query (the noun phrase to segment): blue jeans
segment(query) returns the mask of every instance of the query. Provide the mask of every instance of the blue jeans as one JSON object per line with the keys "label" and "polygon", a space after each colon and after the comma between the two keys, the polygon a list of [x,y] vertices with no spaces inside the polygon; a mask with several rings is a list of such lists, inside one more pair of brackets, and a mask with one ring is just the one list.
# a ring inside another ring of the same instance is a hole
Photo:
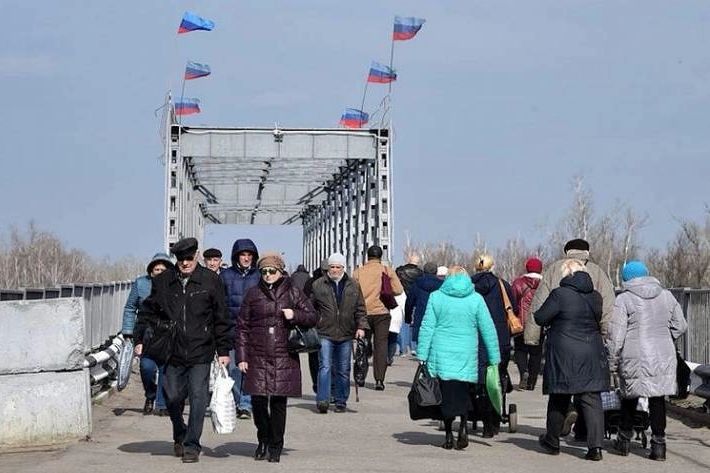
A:
{"label": "blue jeans", "polygon": [[[197,452],[201,450],[200,440],[202,433],[209,394],[208,389],[209,385],[210,363],[205,363],[188,366],[179,366],[168,364],[165,368],[164,390],[166,395],[168,409],[173,427],[173,441],[183,443],[185,451]],[[190,407],[187,425],[184,420],[183,411],[185,401],[188,397]]]}
{"label": "blue jeans", "polygon": [[[141,379],[144,389],[146,399],[155,401],[155,409],[166,409],[166,403],[163,390],[164,366],[158,366],[156,362],[150,358],[143,356],[140,359],[140,373]],[[157,384],[156,381],[156,374],[157,376]]]}
{"label": "blue jeans", "polygon": [[316,402],[329,402],[331,398],[331,379],[334,379],[335,392],[334,397],[336,406],[346,406],[350,390],[350,380],[351,348],[352,340],[346,340],[337,342],[321,336],[321,342],[318,380]]}
{"label": "blue jeans", "polygon": [[246,380],[246,375],[239,370],[236,363],[236,354],[234,349],[229,352],[230,360],[228,369],[230,377],[235,381],[232,389],[235,402],[237,409],[252,412],[252,404],[251,395],[243,391],[243,384]]}
{"label": "blue jeans", "polygon": [[401,356],[405,355],[409,351],[411,351],[411,340],[410,325],[406,323],[402,323],[399,334],[398,339],[399,353]]}

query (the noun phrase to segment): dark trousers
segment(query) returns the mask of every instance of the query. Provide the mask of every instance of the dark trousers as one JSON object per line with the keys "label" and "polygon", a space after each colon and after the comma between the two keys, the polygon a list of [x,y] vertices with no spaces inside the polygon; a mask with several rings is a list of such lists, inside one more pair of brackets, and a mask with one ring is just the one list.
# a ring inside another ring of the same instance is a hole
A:
{"label": "dark trousers", "polygon": [[316,351],[308,353],[308,361],[309,371],[312,382],[312,388],[314,393],[317,393],[317,386],[319,371],[319,351]]}
{"label": "dark trousers", "polygon": [[535,385],[540,371],[542,356],[542,344],[538,345],[526,345],[522,336],[514,338],[515,354],[515,362],[519,371],[521,381],[526,372],[528,375],[528,387],[532,389]]}
{"label": "dark trousers", "polygon": [[387,365],[390,366],[392,365],[397,348],[399,334],[394,332],[388,332],[388,344],[387,361]]}
{"label": "dark trousers", "polygon": [[491,433],[495,435],[499,434],[500,428],[501,418],[495,410],[488,396],[484,383],[476,385],[473,405],[475,416],[473,417],[474,421],[477,419],[481,419],[484,433]]}
{"label": "dark trousers", "polygon": [[[601,448],[604,429],[604,415],[602,406],[600,393],[596,392],[594,393],[586,393],[574,394],[575,402],[579,407],[579,413],[584,415],[586,419],[587,439],[588,448]],[[546,439],[549,444],[554,447],[559,448],[559,439],[565,417],[569,410],[572,394],[549,394],[547,413],[547,426]]]}
{"label": "dark trousers", "polygon": [[[165,366],[165,376],[163,387],[166,396],[167,406],[173,428],[173,441],[182,443],[186,451],[194,451],[199,452],[201,448],[200,441],[209,394],[208,390],[209,386],[210,363],[188,366],[178,366],[169,364]],[[190,401],[189,418],[186,426],[183,416],[183,408],[187,397]]]}
{"label": "dark trousers", "polygon": [[257,437],[259,442],[268,445],[270,451],[279,451],[283,448],[286,420],[287,396],[262,396],[252,395],[253,420],[257,430]]}
{"label": "dark trousers", "polygon": [[373,347],[373,368],[375,380],[384,382],[387,365],[389,327],[391,319],[390,314],[384,315],[368,315],[367,318],[371,331],[368,333],[368,337],[372,337],[371,344],[374,339]]}
{"label": "dark trousers", "polygon": [[[649,406],[649,417],[652,434],[655,439],[659,439],[665,437],[666,419],[666,406],[664,396],[648,398]],[[632,398],[628,399],[622,399],[621,404],[622,417],[620,429],[622,434],[627,438],[631,438],[632,433],[634,416],[637,412],[638,398]]]}

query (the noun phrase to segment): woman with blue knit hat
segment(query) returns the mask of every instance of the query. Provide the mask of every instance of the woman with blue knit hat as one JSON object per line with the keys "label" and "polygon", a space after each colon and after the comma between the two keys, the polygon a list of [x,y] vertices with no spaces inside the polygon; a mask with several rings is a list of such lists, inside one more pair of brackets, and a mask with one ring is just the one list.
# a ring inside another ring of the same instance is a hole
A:
{"label": "woman with blue knit hat", "polygon": [[606,342],[609,354],[610,372],[617,377],[622,399],[622,420],[618,437],[615,443],[616,449],[624,456],[629,454],[633,415],[636,410],[639,397],[647,397],[649,401],[649,411],[652,434],[650,459],[663,461],[666,457],[665,435],[666,417],[665,396],[675,394],[677,390],[676,379],[676,358],[674,341],[686,331],[687,325],[680,306],[672,294],[661,286],[657,279],[650,276],[647,267],[640,261],[628,261],[621,271],[623,292],[617,296],[609,325]]}

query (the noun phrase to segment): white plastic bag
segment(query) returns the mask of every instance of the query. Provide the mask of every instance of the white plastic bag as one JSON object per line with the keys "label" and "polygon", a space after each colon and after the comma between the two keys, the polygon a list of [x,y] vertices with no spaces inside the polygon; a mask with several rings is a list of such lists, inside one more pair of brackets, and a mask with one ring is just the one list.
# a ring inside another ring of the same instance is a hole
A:
{"label": "white plastic bag", "polygon": [[215,433],[222,434],[232,433],[236,427],[236,407],[232,391],[234,380],[229,376],[225,366],[220,366],[214,383],[214,387],[210,404],[210,409],[212,422]]}
{"label": "white plastic bag", "polygon": [[130,378],[133,358],[134,358],[134,344],[131,338],[125,340],[118,357],[117,372],[117,390],[122,391],[128,384]]}
{"label": "white plastic bag", "polygon": [[210,366],[209,389],[210,394],[214,391],[214,386],[220,370],[221,366],[216,356],[215,356]]}

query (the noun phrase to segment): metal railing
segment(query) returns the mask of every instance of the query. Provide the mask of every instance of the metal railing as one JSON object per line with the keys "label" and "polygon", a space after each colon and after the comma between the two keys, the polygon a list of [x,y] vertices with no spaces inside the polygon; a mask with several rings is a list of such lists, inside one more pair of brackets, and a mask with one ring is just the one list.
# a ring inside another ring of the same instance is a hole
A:
{"label": "metal railing", "polygon": [[688,323],[688,331],[676,343],[685,360],[700,364],[710,364],[710,289],[674,288],[670,290],[679,302]]}
{"label": "metal railing", "polygon": [[86,353],[98,350],[117,335],[121,331],[122,323],[123,309],[132,285],[132,281],[121,281],[121,282],[63,285],[51,288],[27,288],[20,290],[8,290],[0,289],[0,301],[50,299],[64,297],[80,297],[84,299],[85,315],[85,335],[84,344]]}

